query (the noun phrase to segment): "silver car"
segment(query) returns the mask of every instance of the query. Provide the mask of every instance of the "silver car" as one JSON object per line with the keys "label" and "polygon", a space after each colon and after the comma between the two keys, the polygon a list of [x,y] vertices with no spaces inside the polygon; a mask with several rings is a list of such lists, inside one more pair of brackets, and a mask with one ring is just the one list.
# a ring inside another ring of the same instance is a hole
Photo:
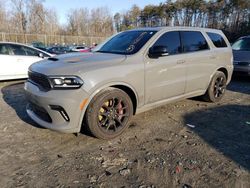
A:
{"label": "silver car", "polygon": [[250,76],[250,36],[245,36],[247,37],[242,37],[235,42],[232,46],[233,50],[234,62],[234,72],[235,74],[240,75]]}
{"label": "silver car", "polygon": [[225,93],[226,85],[230,82],[233,69],[232,60],[232,50],[227,39],[220,30],[180,27],[160,27],[158,28],[145,28],[126,31],[117,34],[95,48],[95,52],[80,54],[68,54],[50,58],[32,65],[29,69],[29,78],[25,85],[25,89],[28,101],[27,110],[28,115],[41,126],[66,133],[75,133],[80,132],[81,128],[86,126],[94,136],[103,139],[111,139],[121,134],[127,127],[132,115],[175,101],[196,96],[202,96],[207,101],[216,102],[220,100]]}

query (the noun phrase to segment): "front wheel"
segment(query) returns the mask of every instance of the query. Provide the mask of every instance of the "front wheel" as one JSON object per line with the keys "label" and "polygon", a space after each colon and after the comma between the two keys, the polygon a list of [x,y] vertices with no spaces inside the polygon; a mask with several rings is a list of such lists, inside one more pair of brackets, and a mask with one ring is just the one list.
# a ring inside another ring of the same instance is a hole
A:
{"label": "front wheel", "polygon": [[226,77],[224,73],[220,71],[217,71],[213,77],[210,83],[205,95],[203,97],[204,100],[210,102],[217,102],[221,100],[225,93],[226,89],[226,85],[227,81]]}
{"label": "front wheel", "polygon": [[128,123],[133,114],[133,106],[130,97],[123,91],[119,89],[113,88],[108,88],[103,90],[93,98],[88,107],[85,114],[84,122],[89,130],[95,137],[103,139],[111,139],[119,135],[128,127]]}

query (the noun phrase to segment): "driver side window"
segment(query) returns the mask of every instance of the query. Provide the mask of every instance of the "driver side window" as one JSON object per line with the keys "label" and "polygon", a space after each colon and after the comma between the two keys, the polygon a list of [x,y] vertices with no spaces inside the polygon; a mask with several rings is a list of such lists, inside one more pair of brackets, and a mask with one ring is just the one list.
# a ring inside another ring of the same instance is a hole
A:
{"label": "driver side window", "polygon": [[10,49],[9,48],[10,52],[10,55],[12,55],[25,56],[26,54],[22,47],[23,46],[17,45],[11,45],[13,44],[9,45]]}
{"label": "driver side window", "polygon": [[167,32],[162,35],[155,43],[153,46],[153,47],[158,46],[165,46],[167,49],[169,55],[172,55],[181,53],[182,49],[181,48],[180,35],[178,31],[174,31],[170,32]]}
{"label": "driver side window", "polygon": [[38,56],[39,53],[40,52],[33,49],[23,46],[24,47],[22,47],[24,51],[25,51],[27,56]]}

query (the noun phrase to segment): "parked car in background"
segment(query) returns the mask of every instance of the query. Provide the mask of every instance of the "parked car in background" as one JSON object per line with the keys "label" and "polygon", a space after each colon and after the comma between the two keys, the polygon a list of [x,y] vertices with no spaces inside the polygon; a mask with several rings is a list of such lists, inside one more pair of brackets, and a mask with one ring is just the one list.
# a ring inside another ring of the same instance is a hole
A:
{"label": "parked car in background", "polygon": [[243,75],[250,76],[250,36],[244,36],[246,37],[242,37],[235,42],[232,46],[234,59],[234,73],[238,75]]}
{"label": "parked car in background", "polygon": [[71,50],[74,52],[90,52],[91,49],[86,46],[74,46],[74,48],[73,46]]}
{"label": "parked car in background", "polygon": [[47,47],[41,42],[37,41],[35,41],[31,43],[31,46],[38,49],[45,51],[47,51]]}
{"label": "parked car in background", "polygon": [[47,48],[47,52],[51,54],[58,55],[72,52],[72,51],[69,47],[63,46],[55,46]]}
{"label": "parked car in background", "polygon": [[232,50],[230,44],[224,34],[219,30],[200,28],[174,27],[159,27],[157,28],[148,28],[136,29],[119,33],[103,44],[96,47],[94,52],[86,54],[82,53],[61,55],[32,65],[29,69],[29,78],[25,84],[25,92],[29,101],[27,108],[28,115],[36,122],[42,126],[63,132],[70,133],[80,132],[83,125],[95,136],[104,139],[111,139],[121,134],[129,126],[128,122],[133,115],[162,105],[171,102],[201,95],[206,101],[217,102],[224,96],[227,84],[229,84],[233,70],[232,59]]}
{"label": "parked car in background", "polygon": [[45,58],[51,57],[52,55],[48,53],[38,49],[25,45],[16,43],[4,42],[0,42],[0,66],[1,64],[0,73],[0,80],[18,79],[23,78],[27,78],[28,68],[32,63],[39,61]]}

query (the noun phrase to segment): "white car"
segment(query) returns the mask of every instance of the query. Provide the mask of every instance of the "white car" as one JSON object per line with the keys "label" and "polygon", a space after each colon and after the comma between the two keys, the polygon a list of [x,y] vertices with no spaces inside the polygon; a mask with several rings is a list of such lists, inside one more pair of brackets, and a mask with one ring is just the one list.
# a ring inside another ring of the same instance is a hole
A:
{"label": "white car", "polygon": [[16,79],[27,78],[28,76],[28,67],[32,64],[45,58],[52,57],[52,55],[48,53],[38,49],[25,45],[16,43],[4,42],[0,42],[0,63],[1,67],[0,72],[0,80],[5,80]]}

